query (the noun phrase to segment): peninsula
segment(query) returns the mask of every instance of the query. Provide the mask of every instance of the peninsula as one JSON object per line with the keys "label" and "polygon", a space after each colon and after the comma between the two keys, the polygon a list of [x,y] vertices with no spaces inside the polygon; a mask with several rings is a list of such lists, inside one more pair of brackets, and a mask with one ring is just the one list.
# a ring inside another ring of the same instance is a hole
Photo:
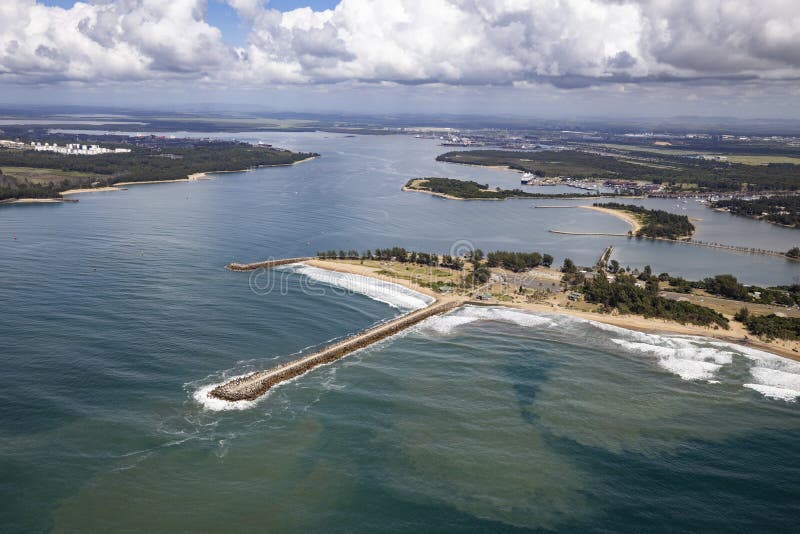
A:
{"label": "peninsula", "polygon": [[597,203],[593,205],[594,209],[615,215],[632,225],[631,235],[658,239],[679,240],[690,239],[695,229],[688,216],[675,214],[662,210],[647,209],[641,206],[610,202],[608,203]]}
{"label": "peninsula", "polygon": [[588,195],[562,194],[545,194],[525,192],[520,189],[511,189],[491,188],[486,184],[479,184],[478,182],[448,178],[436,177],[427,177],[425,178],[417,178],[409,180],[402,189],[403,191],[420,192],[454,200],[503,200],[511,198],[566,199],[586,198]]}
{"label": "peninsula", "polygon": [[[463,258],[413,252],[396,247],[357,255],[354,251],[322,252],[315,258],[296,258],[258,262],[250,264],[234,263],[228,265],[229,270],[247,272],[290,264],[300,264],[394,283],[431,297],[432,302],[426,306],[327,346],[313,353],[269,369],[238,377],[217,386],[208,393],[210,397],[231,402],[255,400],[275,386],[393,335],[433,316],[446,313],[464,305],[512,307],[546,314],[562,314],[639,331],[705,336],[735,343],[743,343],[793,359],[799,359],[797,338],[785,334],[782,339],[774,335],[750,339],[748,329],[765,332],[764,321],[772,321],[786,307],[760,304],[751,306],[752,312],[734,312],[728,301],[710,298],[711,307],[693,303],[672,294],[668,288],[661,294],[659,279],[647,270],[637,275],[647,286],[639,288],[636,273],[616,272],[607,276],[605,264],[597,266],[590,281],[590,269],[581,270],[568,259],[560,269],[550,268],[551,255],[535,253],[492,252],[484,262],[482,251]],[[781,319],[784,323],[800,324],[800,317],[789,318]],[[709,282],[704,282],[702,288],[715,287]],[[781,323],[782,333],[790,330]]]}
{"label": "peninsula", "polygon": [[776,196],[764,196],[756,198],[740,199],[735,198],[718,200],[710,204],[712,208],[719,211],[727,211],[734,215],[755,219],[790,228],[800,228],[800,196],[794,195],[780,195]]}
{"label": "peninsula", "polygon": [[0,148],[0,201],[16,202],[37,199],[50,199],[55,202],[65,195],[87,192],[116,190],[123,186],[145,183],[159,183],[197,180],[210,173],[236,172],[258,167],[290,165],[320,156],[315,153],[300,153],[269,147],[229,141],[207,141],[188,140],[175,146],[136,146],[128,152],[116,152],[88,155],[76,155],[16,148]]}

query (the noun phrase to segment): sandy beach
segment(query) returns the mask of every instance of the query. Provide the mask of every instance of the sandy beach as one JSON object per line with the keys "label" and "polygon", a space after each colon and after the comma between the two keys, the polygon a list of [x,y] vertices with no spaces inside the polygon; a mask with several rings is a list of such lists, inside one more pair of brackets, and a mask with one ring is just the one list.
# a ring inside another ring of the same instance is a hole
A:
{"label": "sandy beach", "polygon": [[328,260],[311,259],[301,262],[304,264],[315,267],[338,272],[361,275],[401,285],[437,299],[442,299],[443,295],[426,288],[405,280],[395,278],[378,273],[374,268],[364,265],[354,264]]}
{"label": "sandy beach", "polygon": [[66,196],[76,194],[99,192],[119,191],[120,189],[114,186],[107,186],[109,187],[85,188],[71,189],[58,193],[62,196]]}
{"label": "sandy beach", "polygon": [[[794,360],[800,361],[800,353],[793,351],[798,343],[778,340],[769,342],[754,338],[747,332],[741,323],[731,321],[729,330],[718,329],[657,319],[634,315],[617,315],[596,313],[574,309],[551,303],[515,303],[494,301],[474,302],[467,296],[443,295],[404,279],[387,276],[376,272],[378,269],[369,266],[328,260],[307,260],[302,263],[316,267],[341,272],[371,277],[401,285],[436,298],[440,301],[459,301],[484,306],[488,305],[515,308],[541,313],[565,315],[611,325],[640,332],[699,336],[711,338],[755,348]],[[747,338],[746,344],[741,342]]]}
{"label": "sandy beach", "polygon": [[29,204],[52,203],[59,203],[64,202],[60,199],[54,198],[19,198],[21,199],[16,199],[5,201],[0,202],[0,203],[5,204]]}
{"label": "sandy beach", "polygon": [[579,208],[587,209],[607,214],[613,216],[626,222],[631,226],[632,233],[636,234],[638,230],[642,227],[642,225],[638,218],[627,212],[619,210],[614,210],[597,206],[583,205]]}

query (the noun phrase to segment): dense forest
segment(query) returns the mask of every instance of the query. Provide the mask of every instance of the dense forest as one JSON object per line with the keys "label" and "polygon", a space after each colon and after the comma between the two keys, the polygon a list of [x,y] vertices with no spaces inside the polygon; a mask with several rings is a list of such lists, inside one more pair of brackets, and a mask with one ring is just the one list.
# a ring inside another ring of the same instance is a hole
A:
{"label": "dense forest", "polygon": [[407,189],[432,192],[462,199],[496,199],[519,198],[575,198],[575,194],[546,194],[530,193],[517,189],[510,190],[498,189],[489,189],[488,184],[480,184],[476,182],[448,178],[434,177],[428,177],[409,180],[405,185]]}
{"label": "dense forest", "polygon": [[546,176],[567,176],[575,178],[589,178],[638,180],[670,185],[677,189],[684,187],[704,191],[794,191],[800,189],[800,166],[789,163],[772,163],[764,165],[749,165],[681,156],[650,153],[643,157],[601,154],[575,150],[539,151],[473,150],[448,152],[437,157],[438,161],[487,166],[507,166],[521,171],[542,174]]}
{"label": "dense forest", "polygon": [[658,296],[658,280],[653,278],[649,279],[645,288],[636,287],[636,280],[633,276],[622,274],[617,274],[614,282],[610,283],[604,272],[600,272],[590,281],[586,281],[583,287],[586,302],[601,304],[604,312],[610,312],[615,309],[621,314],[636,314],[651,318],[658,318],[670,320],[684,324],[688,323],[704,326],[712,326],[728,329],[728,320],[721,314],[709,308],[684,301],[678,301]]}
{"label": "dense forest", "polygon": [[642,226],[636,233],[637,237],[662,238],[674,240],[692,236],[695,228],[687,216],[675,214],[662,210],[653,210],[635,205],[628,205],[611,202],[609,203],[594,203],[595,206],[609,209],[625,211],[635,214],[640,219]]}
{"label": "dense forest", "polygon": [[210,141],[198,143],[191,147],[174,148],[167,154],[157,150],[137,148],[130,154],[106,154],[86,156],[19,150],[0,149],[0,168],[13,167],[49,169],[85,173],[91,177],[80,179],[72,179],[40,183],[16,179],[12,173],[0,181],[0,199],[44,196],[55,197],[58,192],[74,187],[88,186],[93,183],[104,185],[127,181],[136,182],[181,179],[195,173],[240,170],[261,166],[290,164],[318,154],[299,153],[233,142]]}
{"label": "dense forest", "polygon": [[711,204],[712,208],[727,209],[731,214],[757,219],[761,219],[772,223],[795,228],[800,227],[800,196],[790,195],[764,197],[750,200],[736,199],[719,200]]}

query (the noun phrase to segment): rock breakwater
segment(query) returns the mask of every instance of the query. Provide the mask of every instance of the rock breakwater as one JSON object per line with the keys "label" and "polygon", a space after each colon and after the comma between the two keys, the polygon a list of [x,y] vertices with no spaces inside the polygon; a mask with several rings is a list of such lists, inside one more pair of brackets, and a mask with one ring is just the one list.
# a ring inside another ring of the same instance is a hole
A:
{"label": "rock breakwater", "polygon": [[233,271],[251,271],[263,268],[270,268],[285,265],[303,262],[313,258],[307,257],[303,257],[301,258],[293,258],[270,260],[260,262],[244,264],[236,263],[234,262],[227,265],[226,269]]}
{"label": "rock breakwater", "polygon": [[[333,362],[355,351],[366,347],[419,323],[427,318],[450,311],[464,304],[464,300],[456,299],[439,301],[427,307],[374,327],[329,346],[318,352],[270,369],[253,373],[232,380],[215,388],[207,394],[211,397],[230,402],[255,400],[276,385],[301,375],[318,366]],[[299,260],[286,260],[286,263],[294,263]],[[251,270],[249,269],[231,269],[235,270]]]}

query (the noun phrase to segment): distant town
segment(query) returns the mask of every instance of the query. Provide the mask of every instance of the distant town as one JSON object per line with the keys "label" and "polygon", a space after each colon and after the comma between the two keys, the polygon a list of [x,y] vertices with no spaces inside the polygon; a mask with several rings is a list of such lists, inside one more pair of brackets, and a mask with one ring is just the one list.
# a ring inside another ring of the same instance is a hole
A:
{"label": "distant town", "polygon": [[56,143],[40,142],[35,142],[27,143],[12,141],[0,141],[0,146],[12,149],[29,149],[40,152],[52,152],[65,155],[91,155],[131,153],[132,149],[122,148],[105,148],[95,144],[90,145],[75,143],[71,143],[61,146]]}

